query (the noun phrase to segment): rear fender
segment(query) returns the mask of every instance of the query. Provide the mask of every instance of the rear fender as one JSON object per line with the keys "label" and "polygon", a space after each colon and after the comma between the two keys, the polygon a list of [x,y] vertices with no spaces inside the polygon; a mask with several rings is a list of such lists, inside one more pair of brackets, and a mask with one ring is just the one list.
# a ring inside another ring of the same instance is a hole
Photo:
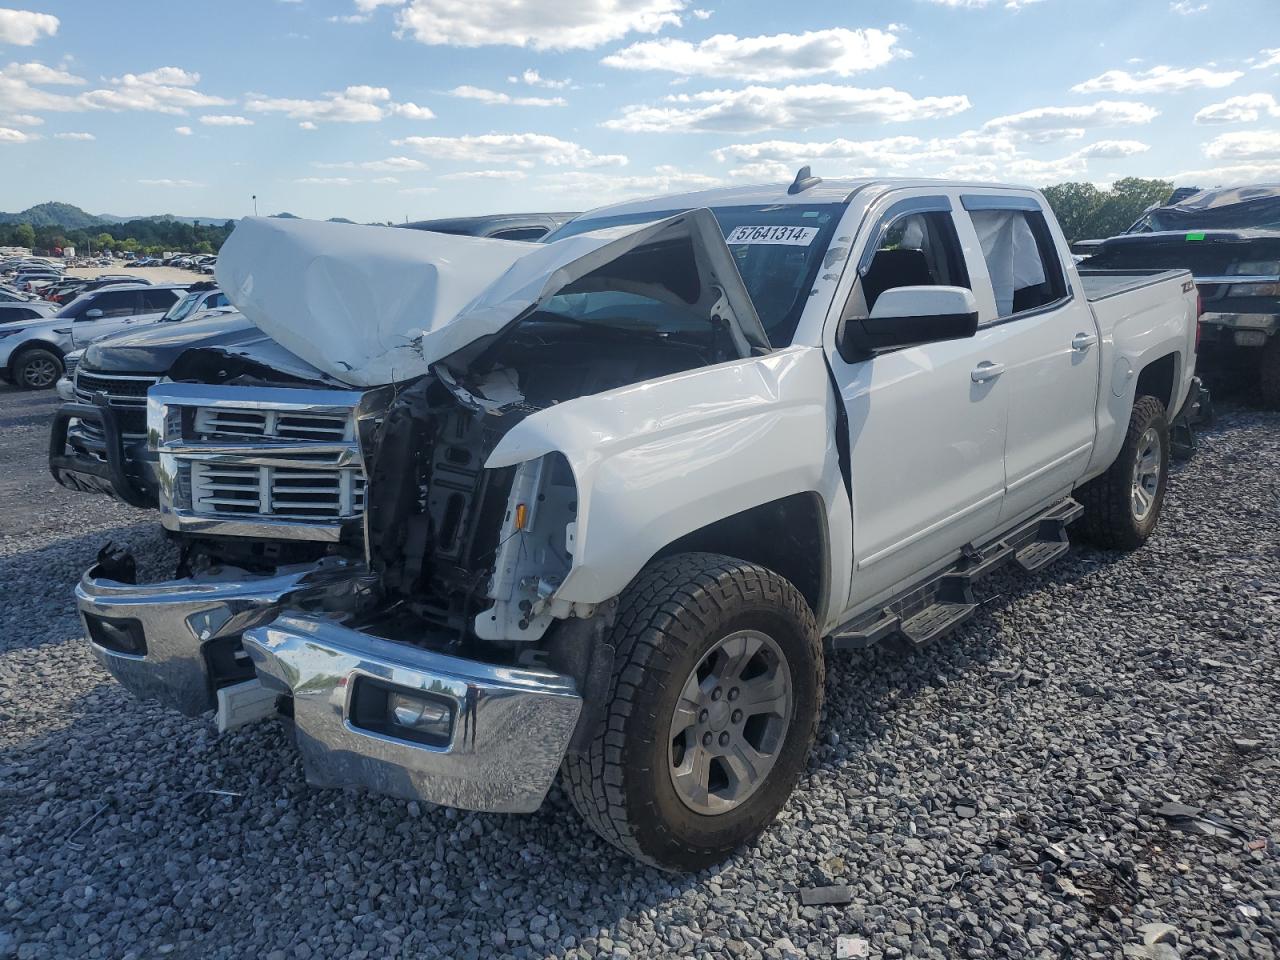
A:
{"label": "rear fender", "polygon": [[504,436],[485,464],[490,469],[512,466],[558,451],[573,470],[578,497],[570,570],[556,592],[556,599],[572,604],[599,604],[617,595],[661,549],[693,531],[756,506],[797,494],[816,493],[821,497],[833,556],[828,568],[827,609],[841,610],[846,599],[852,538],[849,499],[842,482],[836,443],[835,401],[821,350],[795,346],[760,357],[729,362],[562,403],[528,417]]}

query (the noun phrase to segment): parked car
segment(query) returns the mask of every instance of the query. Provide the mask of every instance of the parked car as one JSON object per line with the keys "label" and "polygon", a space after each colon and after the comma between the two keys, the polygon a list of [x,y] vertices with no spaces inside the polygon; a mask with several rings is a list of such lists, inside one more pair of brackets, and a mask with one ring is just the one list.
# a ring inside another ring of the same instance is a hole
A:
{"label": "parked car", "polygon": [[[59,396],[73,404],[57,412],[51,429],[50,470],[59,483],[77,491],[106,494],[136,507],[156,507],[158,489],[157,456],[145,447],[145,397],[147,389],[169,374],[175,361],[189,349],[242,370],[253,370],[257,377],[344,391],[348,386],[329,378],[282,349],[240,314],[187,323],[179,330],[166,325],[126,332],[94,343],[85,360],[79,387],[66,376],[58,384]],[[537,230],[539,238],[573,215],[535,213],[419,221],[409,225],[409,229],[484,237],[510,238],[513,233]],[[296,555],[299,544],[323,547],[330,536],[323,523],[301,524],[288,532]],[[195,320],[198,312],[218,307],[227,299],[219,293],[216,299],[205,299],[184,319]],[[189,288],[188,300],[218,290],[214,283],[197,283]],[[182,304],[177,304],[165,320],[181,319]],[[100,408],[97,412],[84,409],[91,402]]]}
{"label": "parked car", "polygon": [[[264,383],[261,371],[190,351],[149,395],[149,428],[158,443],[162,522],[195,536],[321,525],[331,534],[324,557],[300,568],[291,556],[222,565],[206,544],[186,554],[186,578],[138,585],[128,555],[107,553],[76,591],[92,650],[126,687],[192,714],[214,709],[221,729],[286,709],[310,780],[480,810],[533,811],[557,774],[589,825],[624,852],[667,869],[705,868],[754,838],[772,821],[802,773],[821,711],[824,649],[929,643],[976,613],[972,582],[1006,562],[1037,571],[1067,551],[1067,524],[1109,548],[1136,549],[1155,530],[1165,492],[1169,421],[1190,393],[1197,297],[1186,271],[1080,274],[1045,200],[1031,189],[909,180],[822,180],[803,170],[792,185],[741,187],[620,204],[581,216],[535,247],[300,221],[245,219],[222,249],[218,276],[249,320],[347,391]],[[395,297],[370,316],[359,291],[421,289],[427,275],[431,297]],[[318,259],[344,265],[344,274],[313,269]]]}
{"label": "parked car", "polygon": [[1127,270],[1137,268],[1180,267],[1192,270],[1205,308],[1201,320],[1201,353],[1210,383],[1251,379],[1257,381],[1264,404],[1280,410],[1280,183],[1200,191],[1146,213],[1126,234],[1097,243],[1089,262],[1091,268]]}
{"label": "parked car", "polygon": [[50,317],[57,311],[57,306],[37,300],[21,301],[0,301],[0,325],[42,318]]}
{"label": "parked car", "polygon": [[106,287],[80,296],[50,317],[19,325],[10,324],[0,329],[0,374],[16,385],[30,389],[52,388],[63,373],[63,357],[67,352],[96,338],[141,323],[156,322],[182,296],[186,288],[182,285],[124,285]]}

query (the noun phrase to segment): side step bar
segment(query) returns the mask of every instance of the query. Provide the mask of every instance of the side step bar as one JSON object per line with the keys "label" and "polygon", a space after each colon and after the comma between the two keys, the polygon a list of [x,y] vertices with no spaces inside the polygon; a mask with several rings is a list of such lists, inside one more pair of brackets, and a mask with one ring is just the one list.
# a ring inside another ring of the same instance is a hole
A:
{"label": "side step bar", "polygon": [[896,641],[913,648],[921,647],[948,634],[973,617],[980,605],[973,595],[974,583],[1010,561],[1026,572],[1039,571],[1066,553],[1070,547],[1066,527],[1081,516],[1084,508],[1072,498],[1066,498],[997,540],[981,548],[970,545],[964,548],[961,558],[951,567],[906,589],[879,610],[871,611],[838,628],[828,640],[831,650],[852,650],[865,649],[887,641]]}

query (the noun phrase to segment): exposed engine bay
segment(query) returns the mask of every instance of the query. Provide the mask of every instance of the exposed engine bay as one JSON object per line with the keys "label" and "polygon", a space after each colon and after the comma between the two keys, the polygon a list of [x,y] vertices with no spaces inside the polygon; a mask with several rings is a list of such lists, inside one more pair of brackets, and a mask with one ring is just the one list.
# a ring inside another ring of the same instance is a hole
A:
{"label": "exposed engine bay", "polygon": [[404,639],[426,631],[451,646],[490,645],[507,651],[541,638],[555,616],[590,616],[590,610],[555,609],[552,595],[571,565],[577,504],[574,478],[566,460],[557,453],[512,467],[486,471],[484,464],[500,439],[525,417],[559,403],[699,367],[726,357],[713,327],[681,335],[628,324],[585,323],[540,310],[505,332],[441,363],[393,400],[366,456],[371,481],[365,529],[373,571],[385,591],[385,610],[376,629]]}

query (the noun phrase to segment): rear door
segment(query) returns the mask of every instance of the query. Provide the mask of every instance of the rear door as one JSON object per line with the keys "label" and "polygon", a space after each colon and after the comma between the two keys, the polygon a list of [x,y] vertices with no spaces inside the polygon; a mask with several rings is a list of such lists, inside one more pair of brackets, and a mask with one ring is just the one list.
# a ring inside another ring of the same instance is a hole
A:
{"label": "rear door", "polygon": [[961,199],[978,237],[997,310],[990,327],[1007,329],[1005,384],[1010,404],[1005,454],[1006,489],[1000,521],[1012,521],[1052,500],[1067,495],[1089,461],[1096,432],[1095,411],[1099,385],[1099,341],[1094,315],[1082,291],[1073,289],[1064,265],[1069,250],[1033,195],[967,194]]}
{"label": "rear door", "polygon": [[[833,345],[827,355],[845,408],[849,436],[854,542],[853,595],[871,598],[917,575],[990,532],[998,522],[1005,481],[1003,455],[1008,404],[1007,386],[998,374],[989,377],[983,372],[1004,361],[1006,330],[990,326],[973,338],[910,347],[860,360],[843,357]],[[837,320],[844,323],[866,317],[883,291],[900,286],[941,285],[971,287],[964,248],[973,247],[971,231],[963,241],[950,196],[913,196],[870,212],[876,218],[864,249],[856,254],[859,276]],[[981,316],[991,310],[978,296]]]}

